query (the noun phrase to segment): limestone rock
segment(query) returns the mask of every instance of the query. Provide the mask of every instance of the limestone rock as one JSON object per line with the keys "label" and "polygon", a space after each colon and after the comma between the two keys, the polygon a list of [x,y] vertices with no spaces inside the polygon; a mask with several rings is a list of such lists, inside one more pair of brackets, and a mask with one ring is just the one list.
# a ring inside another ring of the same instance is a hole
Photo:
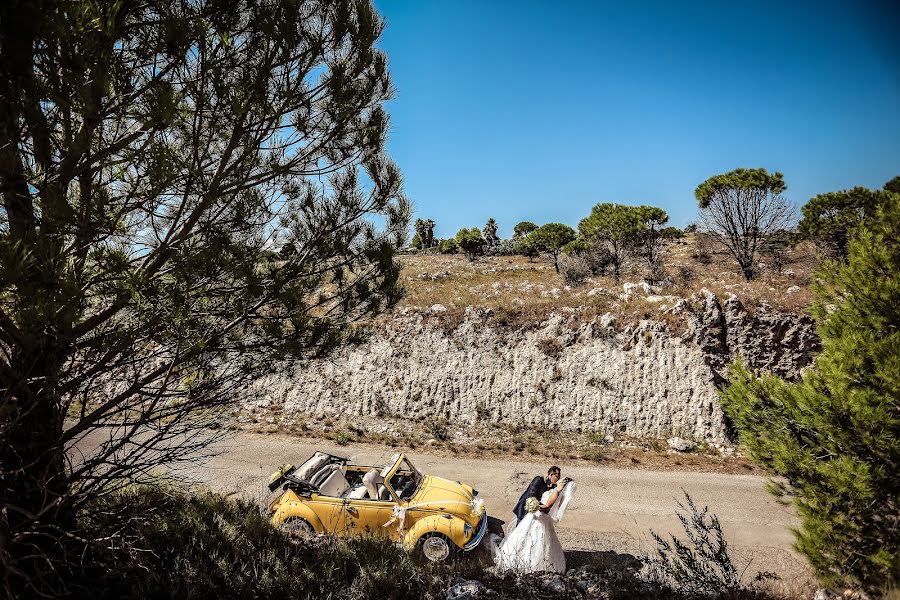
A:
{"label": "limestone rock", "polygon": [[[331,359],[288,365],[283,371],[257,379],[241,397],[245,408],[275,402],[282,405],[284,418],[344,414],[372,416],[388,414],[412,419],[443,417],[462,424],[488,419],[495,422],[638,436],[665,437],[677,436],[725,442],[724,421],[714,385],[714,374],[697,346],[685,344],[665,333],[665,325],[647,321],[628,335],[593,335],[597,322],[578,323],[572,316],[555,315],[536,329],[509,330],[492,326],[488,318],[471,312],[454,331],[445,331],[434,317],[395,317],[381,326],[365,344],[341,349]],[[554,353],[541,350],[552,344]]]}
{"label": "limestone rock", "polygon": [[761,309],[751,315],[733,295],[722,305],[714,293],[706,290],[702,294],[677,302],[669,312],[687,321],[688,331],[680,338],[670,334],[667,322],[648,320],[615,331],[616,316],[610,312],[593,321],[583,321],[572,311],[556,313],[537,327],[510,328],[493,324],[491,310],[468,307],[460,325],[449,331],[441,316],[448,309],[440,304],[418,312],[398,313],[373,325],[373,335],[363,344],[343,348],[327,360],[296,362],[253,382],[239,398],[243,408],[252,415],[262,408],[281,411],[283,422],[341,414],[368,416],[391,415],[408,419],[445,418],[456,424],[454,429],[466,434],[466,424],[483,421],[598,433],[602,435],[691,439],[726,447],[728,439],[716,388],[724,382],[725,367],[739,355],[753,368],[792,378],[811,363],[819,344],[811,318]]}
{"label": "limestone rock", "polygon": [[697,446],[693,442],[679,437],[672,437],[667,440],[667,444],[669,448],[675,451],[680,452],[689,452]]}
{"label": "limestone rock", "polygon": [[479,598],[488,598],[497,594],[488,588],[482,583],[476,580],[465,580],[461,578],[457,578],[452,587],[447,592],[446,600],[475,600]]}

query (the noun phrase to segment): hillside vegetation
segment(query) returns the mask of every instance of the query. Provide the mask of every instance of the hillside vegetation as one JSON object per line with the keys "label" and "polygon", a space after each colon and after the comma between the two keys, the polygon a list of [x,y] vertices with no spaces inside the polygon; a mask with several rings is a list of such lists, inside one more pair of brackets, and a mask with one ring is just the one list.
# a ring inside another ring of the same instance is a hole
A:
{"label": "hillside vegetation", "polygon": [[647,269],[631,264],[618,281],[612,274],[591,275],[578,282],[567,283],[565,257],[561,273],[555,271],[552,258],[542,255],[532,259],[522,256],[482,256],[471,262],[459,254],[408,254],[401,257],[401,283],[407,292],[396,310],[419,311],[439,306],[447,309],[445,317],[462,316],[467,307],[488,308],[513,319],[526,321],[546,318],[550,312],[573,309],[588,318],[610,312],[635,318],[662,318],[679,298],[687,298],[705,288],[722,298],[734,293],[748,308],[767,306],[779,311],[804,312],[811,303],[810,284],[819,262],[814,245],[804,242],[787,250],[780,265],[760,261],[758,278],[746,281],[724,251],[702,234],[688,234],[683,238],[666,243],[662,255],[666,274],[653,288],[651,294],[630,294],[624,299],[625,285],[647,280]]}

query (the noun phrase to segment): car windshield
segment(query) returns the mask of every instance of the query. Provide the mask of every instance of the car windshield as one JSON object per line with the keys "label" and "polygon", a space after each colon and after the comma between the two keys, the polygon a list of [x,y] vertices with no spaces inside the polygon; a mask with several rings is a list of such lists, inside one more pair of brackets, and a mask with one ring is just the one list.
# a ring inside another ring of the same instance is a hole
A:
{"label": "car windshield", "polygon": [[390,484],[397,494],[400,499],[409,499],[413,495],[422,479],[422,475],[405,456],[397,467],[390,479]]}

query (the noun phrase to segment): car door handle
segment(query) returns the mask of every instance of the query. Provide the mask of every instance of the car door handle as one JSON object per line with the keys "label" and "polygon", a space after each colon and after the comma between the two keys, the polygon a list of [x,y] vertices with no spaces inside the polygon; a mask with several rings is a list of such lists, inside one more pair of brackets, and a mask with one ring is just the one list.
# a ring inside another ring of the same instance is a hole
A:
{"label": "car door handle", "polygon": [[358,510],[352,506],[348,506],[346,509],[349,514],[354,517],[358,517]]}

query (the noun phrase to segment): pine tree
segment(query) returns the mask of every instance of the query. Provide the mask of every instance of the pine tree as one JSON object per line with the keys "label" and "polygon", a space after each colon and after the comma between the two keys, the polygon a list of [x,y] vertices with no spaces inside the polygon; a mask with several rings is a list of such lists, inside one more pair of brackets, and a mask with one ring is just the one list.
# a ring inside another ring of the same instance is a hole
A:
{"label": "pine tree", "polygon": [[385,55],[376,46],[385,24],[369,1],[345,1],[119,2],[12,0],[0,3],[0,407],[0,590],[7,596],[60,596],[85,556],[81,541],[102,538],[105,532],[80,527],[76,516],[91,500],[152,472],[158,465],[190,460],[207,447],[211,422],[257,378],[285,360],[321,356],[361,336],[358,324],[397,302],[402,292],[394,251],[403,243],[410,215],[399,170],[385,152],[388,118],[384,105],[393,93]]}
{"label": "pine tree", "polygon": [[577,235],[574,229],[564,224],[558,223],[548,223],[528,234],[525,239],[526,245],[537,252],[547,252],[553,259],[556,272],[559,272],[559,264],[558,259],[563,247],[576,239]]}
{"label": "pine tree", "polygon": [[796,549],[808,557],[817,574],[827,583],[860,584],[872,590],[900,582],[900,408],[900,196],[894,195],[878,208],[877,217],[857,231],[850,243],[847,264],[829,263],[823,267],[814,310],[824,348],[814,367],[795,385],[771,376],[755,377],[741,364],[732,367],[730,386],[723,393],[723,405],[751,456],[787,482],[773,485],[774,493],[791,496],[803,523],[796,533]]}
{"label": "pine tree", "polygon": [[738,264],[746,280],[755,278],[755,265],[757,254],[766,238],[773,233],[792,226],[794,218],[794,208],[781,196],[787,187],[780,172],[770,173],[763,169],[749,169],[739,168],[731,172],[711,177],[697,187],[695,193],[700,209],[700,218],[707,233],[728,250]]}

